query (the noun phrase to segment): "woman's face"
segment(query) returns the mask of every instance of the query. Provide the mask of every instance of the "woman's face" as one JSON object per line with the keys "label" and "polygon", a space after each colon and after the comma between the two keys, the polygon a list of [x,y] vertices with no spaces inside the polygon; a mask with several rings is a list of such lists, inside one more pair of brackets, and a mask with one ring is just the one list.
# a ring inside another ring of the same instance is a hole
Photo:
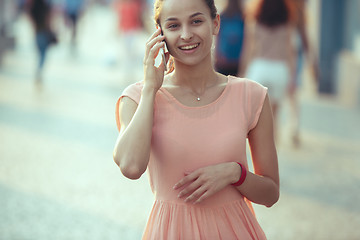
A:
{"label": "woman's face", "polygon": [[211,57],[211,51],[213,35],[217,35],[219,28],[219,17],[212,19],[210,15],[210,10],[204,0],[165,0],[162,9],[160,16],[160,22],[167,46],[170,53],[176,61],[179,61],[187,65],[193,65],[201,62],[207,57]]}

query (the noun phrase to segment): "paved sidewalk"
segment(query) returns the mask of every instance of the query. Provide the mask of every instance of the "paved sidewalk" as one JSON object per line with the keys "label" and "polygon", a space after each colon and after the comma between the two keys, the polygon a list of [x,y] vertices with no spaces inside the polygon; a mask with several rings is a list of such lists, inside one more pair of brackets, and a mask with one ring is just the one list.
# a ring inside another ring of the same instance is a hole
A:
{"label": "paved sidewalk", "polygon": [[[18,45],[16,50],[7,54],[0,69],[0,240],[43,240],[48,239],[71,240],[89,239],[100,240],[114,239],[129,240],[140,239],[145,224],[152,205],[153,197],[145,174],[140,180],[132,181],[124,178],[112,160],[112,151],[117,135],[114,117],[115,102],[122,90],[130,83],[140,80],[142,75],[141,65],[132,65],[134,72],[130,75],[121,54],[117,36],[112,33],[114,17],[106,8],[90,9],[82,24],[77,57],[73,57],[69,49],[66,29],[59,45],[50,50],[43,85],[35,85],[34,78],[35,54],[29,26],[24,17],[17,23]],[[360,111],[340,105],[335,99],[312,96],[303,93],[301,99],[302,147],[295,150],[290,143],[286,118],[288,109],[286,104],[283,111],[281,138],[278,148],[281,182],[281,197],[279,202],[271,208],[255,206],[258,219],[270,240],[334,239],[360,239],[360,147]],[[144,35],[137,40],[145,39]]]}

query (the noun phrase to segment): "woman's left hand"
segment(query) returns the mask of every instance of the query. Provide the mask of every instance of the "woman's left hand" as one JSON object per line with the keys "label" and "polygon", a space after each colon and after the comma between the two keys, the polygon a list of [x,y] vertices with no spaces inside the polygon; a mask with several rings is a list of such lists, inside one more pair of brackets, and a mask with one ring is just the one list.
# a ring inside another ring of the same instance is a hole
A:
{"label": "woman's left hand", "polygon": [[190,173],[185,173],[185,177],[175,184],[174,189],[182,189],[178,195],[179,199],[185,197],[185,202],[199,203],[209,197],[218,192],[230,184],[236,182],[239,178],[241,170],[239,165],[234,162],[223,163],[209,166],[201,168]]}

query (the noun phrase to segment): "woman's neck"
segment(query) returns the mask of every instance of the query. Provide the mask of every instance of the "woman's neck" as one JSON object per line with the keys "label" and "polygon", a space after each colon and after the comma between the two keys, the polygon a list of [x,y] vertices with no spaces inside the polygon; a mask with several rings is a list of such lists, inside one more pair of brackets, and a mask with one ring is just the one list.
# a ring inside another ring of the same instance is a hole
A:
{"label": "woman's neck", "polygon": [[200,93],[205,91],[209,87],[217,84],[218,78],[218,74],[214,70],[212,66],[211,60],[211,59],[206,59],[200,63],[196,65],[189,66],[175,61],[175,70],[171,79],[171,81],[174,85],[187,88],[194,92]]}

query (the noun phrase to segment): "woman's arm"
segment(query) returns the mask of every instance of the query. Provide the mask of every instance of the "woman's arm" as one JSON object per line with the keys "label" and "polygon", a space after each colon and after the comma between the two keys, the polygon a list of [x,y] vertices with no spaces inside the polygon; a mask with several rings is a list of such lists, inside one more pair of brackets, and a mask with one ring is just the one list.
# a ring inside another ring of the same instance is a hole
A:
{"label": "woman's arm", "polygon": [[262,111],[257,124],[255,128],[251,130],[248,136],[249,144],[250,145],[255,174],[248,172],[245,180],[243,184],[237,188],[243,195],[251,201],[269,207],[276,203],[279,197],[279,183],[278,160],[274,141],[272,113],[268,96],[266,96]]}
{"label": "woman's arm", "polygon": [[137,105],[134,101],[127,97],[122,98],[119,105],[119,116],[121,127],[113,152],[113,159],[125,176],[131,179],[138,179],[146,170],[150,155],[151,142],[153,122],[154,103],[156,94],[162,84],[164,76],[165,63],[163,61],[158,68],[154,66],[155,60],[160,48],[164,46],[164,42],[160,42],[165,39],[160,34],[160,30],[157,30],[148,41],[144,61],[144,72],[145,78],[140,100],[139,105]]}
{"label": "woman's arm", "polygon": [[125,176],[131,179],[138,179],[146,170],[150,154],[150,149],[152,132],[153,118],[153,106],[155,95],[150,92],[143,92],[138,106],[134,101],[127,97],[122,98],[119,107],[119,111],[121,127],[115,146],[113,154],[113,158],[115,162],[120,168],[124,176]]}

